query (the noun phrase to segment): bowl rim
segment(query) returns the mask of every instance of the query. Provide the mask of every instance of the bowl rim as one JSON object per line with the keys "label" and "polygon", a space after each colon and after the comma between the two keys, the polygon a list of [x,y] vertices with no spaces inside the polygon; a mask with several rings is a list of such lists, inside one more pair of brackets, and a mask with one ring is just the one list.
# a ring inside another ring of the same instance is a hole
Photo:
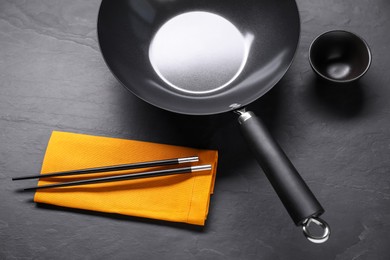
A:
{"label": "bowl rim", "polygon": [[[367,72],[371,65],[372,61],[372,55],[371,50],[368,44],[362,37],[357,34],[353,32],[340,29],[336,29],[332,30],[329,30],[322,33],[315,37],[313,41],[311,43],[309,49],[309,61],[310,65],[316,74],[325,79],[326,80],[337,83],[349,83],[357,80],[360,78]],[[322,37],[327,34],[334,33],[336,32],[340,32],[352,35],[353,36],[360,40],[365,46],[368,54],[368,62],[364,71],[357,76],[353,78],[349,79],[341,80],[328,77],[321,73],[314,65],[311,58],[312,54],[312,48],[315,43]]]}

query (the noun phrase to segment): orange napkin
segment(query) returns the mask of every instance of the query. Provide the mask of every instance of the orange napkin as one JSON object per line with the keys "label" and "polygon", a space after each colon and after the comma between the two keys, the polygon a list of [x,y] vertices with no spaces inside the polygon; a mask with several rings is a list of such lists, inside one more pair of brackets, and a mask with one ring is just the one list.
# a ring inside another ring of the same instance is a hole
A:
{"label": "orange napkin", "polygon": [[[185,174],[94,184],[70,187],[55,188],[38,190],[35,194],[34,201],[40,203],[54,204],[60,206],[141,217],[200,225],[204,225],[208,212],[210,197],[213,191],[218,155],[217,151],[196,149],[176,146],[129,140],[62,132],[53,132],[48,145],[42,167],[42,174],[52,172],[119,164],[157,160],[182,157],[199,156],[200,160],[197,164],[212,164],[212,171],[202,171]],[[39,181],[38,185],[42,185],[84,178],[87,176],[67,176],[65,177],[53,177]],[[100,177],[107,174],[100,173],[98,174],[89,174],[88,177]],[[122,171],[119,173],[128,173],[140,170]],[[181,164],[173,167],[185,167]],[[145,171],[152,169],[141,169]]]}

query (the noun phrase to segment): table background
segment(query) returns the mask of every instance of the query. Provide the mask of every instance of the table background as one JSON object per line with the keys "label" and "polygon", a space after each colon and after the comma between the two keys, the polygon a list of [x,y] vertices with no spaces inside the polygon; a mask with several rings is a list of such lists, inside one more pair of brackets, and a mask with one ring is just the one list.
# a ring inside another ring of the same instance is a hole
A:
{"label": "table background", "polygon": [[[261,116],[327,211],[322,217],[332,226],[332,237],[326,244],[316,245],[305,240],[300,229],[294,225],[244,143],[237,126],[234,113],[214,116],[184,116],[160,110],[141,101],[122,88],[111,74],[100,55],[96,33],[96,23],[100,0],[0,0],[0,259],[265,259],[387,259],[390,254],[390,119],[390,0],[298,0],[302,27],[300,45],[293,65],[282,81],[263,97],[249,107]],[[31,193],[17,193],[17,189],[36,182],[12,182],[11,177],[39,172],[47,143],[52,130],[66,131],[195,147],[219,149],[220,157],[215,193],[212,197],[209,216],[205,228],[106,214],[102,214],[33,204]],[[364,37],[372,48],[373,62],[369,72],[353,87],[332,87],[317,81],[308,63],[308,47],[315,36],[330,29],[346,29]]]}

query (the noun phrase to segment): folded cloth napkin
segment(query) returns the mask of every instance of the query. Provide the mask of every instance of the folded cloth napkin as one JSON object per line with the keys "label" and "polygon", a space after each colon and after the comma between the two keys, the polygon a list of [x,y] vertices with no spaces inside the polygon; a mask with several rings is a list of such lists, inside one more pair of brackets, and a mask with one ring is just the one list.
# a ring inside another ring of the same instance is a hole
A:
{"label": "folded cloth napkin", "polygon": [[[203,150],[177,146],[138,141],[95,136],[72,133],[54,131],[48,144],[42,167],[41,174],[45,173],[128,163],[140,162],[182,157],[199,156],[200,162],[196,164],[212,164],[212,170],[175,175],[122,181],[37,190],[33,200],[38,203],[44,203],[67,207],[156,219],[177,222],[181,222],[198,225],[204,225],[208,212],[210,197],[213,191],[217,164],[218,152],[211,150]],[[40,180],[38,185],[42,185],[74,180],[87,177],[79,175],[75,176],[53,177]],[[109,173],[99,173],[97,174],[88,174],[88,178],[105,176]],[[108,174],[128,173],[132,171],[122,171]],[[148,168],[141,171],[152,170]]]}

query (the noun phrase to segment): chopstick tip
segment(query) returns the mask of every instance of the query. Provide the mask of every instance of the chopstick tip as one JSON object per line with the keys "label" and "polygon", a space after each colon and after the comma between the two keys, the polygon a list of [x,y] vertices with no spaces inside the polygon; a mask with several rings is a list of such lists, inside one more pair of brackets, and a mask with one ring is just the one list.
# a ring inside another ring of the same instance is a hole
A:
{"label": "chopstick tip", "polygon": [[190,156],[192,157],[178,158],[178,162],[179,164],[184,163],[194,162],[198,162],[199,161],[199,157],[197,156]]}
{"label": "chopstick tip", "polygon": [[212,165],[208,164],[209,165],[204,165],[192,166],[191,169],[192,172],[201,171],[210,170],[212,169]]}

